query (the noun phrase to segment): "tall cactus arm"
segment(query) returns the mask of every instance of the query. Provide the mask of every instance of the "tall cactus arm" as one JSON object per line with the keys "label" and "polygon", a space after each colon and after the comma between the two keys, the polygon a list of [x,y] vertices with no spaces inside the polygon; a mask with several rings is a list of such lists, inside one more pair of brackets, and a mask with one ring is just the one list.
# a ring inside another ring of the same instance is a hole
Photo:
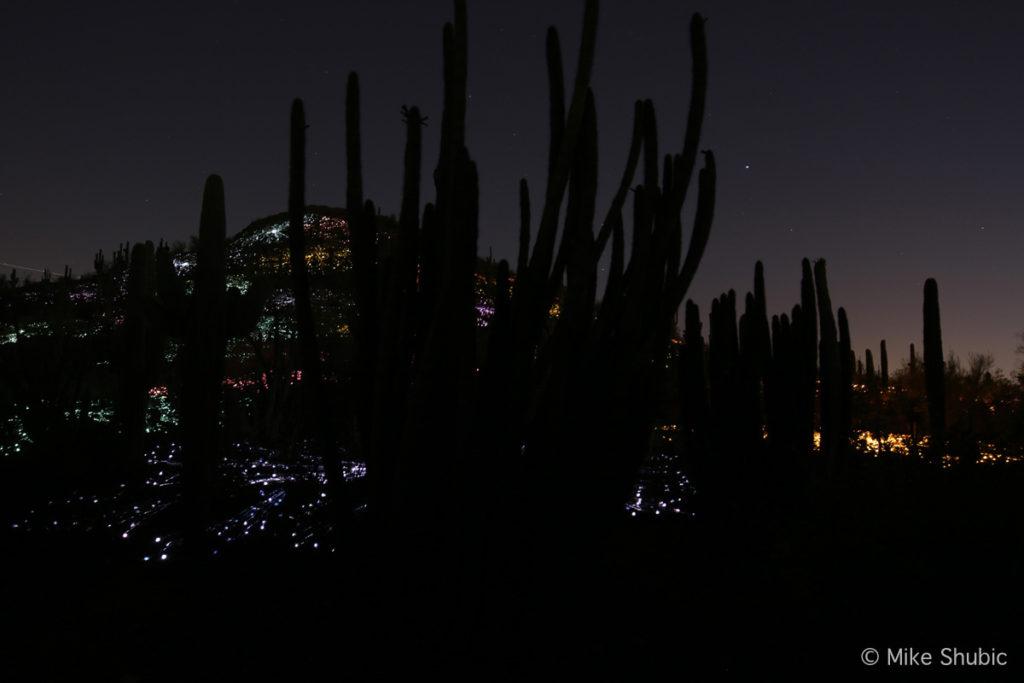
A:
{"label": "tall cactus arm", "polygon": [[597,181],[597,144],[596,109],[592,90],[588,90],[587,104],[582,133],[569,183],[569,198],[564,228],[555,262],[548,280],[548,293],[556,294],[569,261],[577,257],[571,253],[573,249],[581,247],[581,238],[586,237],[587,259],[593,258],[595,269],[597,258],[589,253],[592,246],[593,237],[592,233]]}
{"label": "tall cactus arm", "polygon": [[565,128],[564,79],[560,43],[557,30],[553,27],[549,27],[546,36],[546,56],[548,75],[550,131],[548,169],[549,176],[552,173]]}
{"label": "tall cactus arm", "polygon": [[698,176],[698,200],[693,229],[683,266],[677,276],[672,280],[669,290],[669,303],[672,311],[676,310],[681,304],[696,273],[708,241],[714,216],[716,189],[716,168],[714,154],[710,151],[704,151],[705,163]]}
{"label": "tall cactus arm", "polygon": [[358,74],[352,71],[348,77],[346,88],[345,114],[347,183],[346,188],[346,204],[350,221],[363,205],[363,188],[361,156],[360,109],[360,90]]}
{"label": "tall cactus arm", "polygon": [[404,154],[403,188],[399,222],[405,239],[412,239],[414,244],[415,238],[419,225],[421,170],[422,129],[424,121],[420,114],[420,110],[415,106],[407,109],[403,107],[406,131],[406,144]]}
{"label": "tall cactus arm", "polygon": [[467,13],[465,0],[455,0],[455,21],[448,23],[443,28],[444,102],[441,130],[441,165],[452,159],[465,144],[465,126],[467,91]]}
{"label": "tall cactus arm", "polygon": [[519,233],[519,246],[516,270],[517,277],[523,277],[528,266],[529,261],[531,214],[529,188],[526,178],[522,178],[519,183],[520,228]]}
{"label": "tall cactus arm", "polygon": [[580,135],[594,59],[598,17],[598,0],[587,0],[584,15],[584,21],[573,93],[565,130],[552,171],[549,175],[545,193],[545,200],[537,236],[530,262],[530,269],[545,278],[551,269],[559,216],[575,151]]}
{"label": "tall cactus arm", "polygon": [[627,160],[619,186],[604,219],[596,240],[596,257],[599,259],[615,226],[614,218],[618,217],[620,229],[623,208],[637,168],[641,147],[643,140],[643,103],[638,99],[634,106],[634,115],[631,141]]}
{"label": "tall cactus arm", "polygon": [[644,184],[650,195],[658,187],[659,169],[659,159],[656,116],[652,100],[648,99],[643,101],[643,127],[644,149]]}
{"label": "tall cactus arm", "polygon": [[696,162],[696,158],[704,117],[708,76],[707,46],[705,28],[705,19],[699,13],[692,16],[690,27],[690,37],[692,68],[691,95],[684,138],[683,150],[678,160],[678,165],[674,177],[675,186],[671,192],[673,199],[673,215],[679,212],[683,206]]}

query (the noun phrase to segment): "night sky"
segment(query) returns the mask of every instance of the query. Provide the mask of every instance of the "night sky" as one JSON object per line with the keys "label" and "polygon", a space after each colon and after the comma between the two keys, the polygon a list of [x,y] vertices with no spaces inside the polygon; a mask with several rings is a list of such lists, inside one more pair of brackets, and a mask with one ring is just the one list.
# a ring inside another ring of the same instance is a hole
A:
{"label": "night sky", "polygon": [[[801,256],[827,258],[833,301],[849,311],[856,353],[886,337],[894,367],[921,333],[922,284],[930,275],[939,281],[945,348],[960,353],[991,351],[1002,368],[1013,368],[1023,300],[1024,138],[1024,3],[867,2],[707,3],[603,0],[594,83],[598,109],[603,211],[625,160],[634,98],[651,97],[657,106],[662,151],[680,148],[689,89],[688,16],[698,10],[708,17],[710,76],[708,116],[702,146],[716,150],[719,168],[718,211],[709,247],[691,295],[706,310],[712,296],[729,287],[747,291],[757,258],[765,261],[770,311],[781,312],[797,301]],[[35,268],[91,270],[93,253],[127,240],[184,239],[196,229],[204,177],[213,171],[225,177],[230,234],[286,205],[288,118],[292,97],[304,97],[309,125],[310,203],[344,204],[343,94],[346,74],[357,69],[362,79],[365,191],[388,213],[397,213],[401,185],[402,104],[419,105],[431,119],[425,133],[425,178],[436,160],[441,90],[441,25],[452,15],[449,1],[62,3],[4,0],[0,8],[0,261]],[[481,255],[513,256],[517,225],[516,185],[522,175],[529,179],[538,205],[548,142],[543,30],[551,23],[560,28],[568,72],[574,67],[582,1],[470,2],[468,142],[481,174]]]}

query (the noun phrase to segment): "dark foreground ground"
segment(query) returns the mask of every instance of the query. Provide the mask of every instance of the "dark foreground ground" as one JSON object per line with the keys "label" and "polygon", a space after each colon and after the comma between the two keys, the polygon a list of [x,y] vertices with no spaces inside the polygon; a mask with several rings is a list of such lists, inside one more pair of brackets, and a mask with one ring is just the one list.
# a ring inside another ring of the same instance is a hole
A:
{"label": "dark foreground ground", "polygon": [[[870,462],[838,484],[812,484],[793,508],[780,511],[776,502],[740,506],[737,523],[711,526],[697,516],[622,518],[597,558],[564,572],[571,560],[554,553],[530,559],[513,595],[485,596],[488,617],[473,621],[461,607],[459,579],[442,576],[412,597],[401,588],[402,576],[379,560],[381,549],[357,537],[347,555],[290,554],[255,546],[198,566],[184,562],[146,563],[94,535],[38,538],[3,532],[1,681],[359,680],[397,674],[423,679],[430,672],[473,675],[478,680],[538,680],[556,676],[582,680],[758,680],[777,672],[811,672],[821,679],[1021,680],[1024,664],[1021,472],[1008,466],[962,475],[948,470],[909,475],[890,464]],[[940,650],[946,648],[1007,652],[1007,667],[941,667]],[[887,647],[932,652],[932,666],[900,667],[885,664]],[[883,662],[870,668],[860,661],[863,649],[879,649]]]}

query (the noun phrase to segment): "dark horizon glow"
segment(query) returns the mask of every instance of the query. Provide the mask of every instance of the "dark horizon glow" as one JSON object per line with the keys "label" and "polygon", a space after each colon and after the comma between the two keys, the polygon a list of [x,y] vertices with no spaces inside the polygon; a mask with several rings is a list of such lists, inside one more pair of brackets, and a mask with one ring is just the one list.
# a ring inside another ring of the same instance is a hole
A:
{"label": "dark horizon glow", "polygon": [[[892,368],[898,367],[912,340],[920,347],[922,286],[928,276],[939,282],[945,348],[961,355],[989,351],[1006,371],[1016,366],[1017,302],[1023,298],[1020,165],[1024,155],[1024,97],[1019,86],[1024,8],[1011,3],[989,3],[984,14],[953,3],[764,4],[690,5],[661,0],[637,3],[603,1],[594,83],[598,108],[602,197],[609,195],[624,162],[634,98],[652,97],[657,107],[663,152],[680,144],[689,89],[687,17],[698,9],[708,17],[711,80],[703,146],[715,149],[719,163],[719,206],[709,248],[690,295],[706,314],[711,297],[731,287],[742,293],[752,286],[754,260],[765,262],[770,311],[781,312],[797,301],[801,257],[826,257],[834,303],[848,309],[857,354],[887,338]],[[225,178],[230,235],[256,219],[286,208],[288,113],[292,97],[304,97],[309,124],[309,203],[344,204],[343,96],[346,74],[355,69],[362,78],[365,192],[387,213],[397,213],[401,176],[401,104],[418,105],[431,120],[424,132],[424,198],[433,196],[428,182],[437,152],[441,88],[440,29],[452,13],[449,0],[375,2],[179,3],[172,7],[114,3],[81,4],[12,0],[0,8],[0,55],[6,68],[0,124],[0,260],[60,273],[67,262],[78,274],[90,270],[94,251],[146,239],[184,240],[197,229],[202,181],[213,171]],[[510,258],[516,250],[516,183],[525,175],[539,205],[547,141],[544,30],[549,23],[560,27],[567,70],[573,67],[583,3],[471,1],[468,141],[481,173],[481,253]]]}

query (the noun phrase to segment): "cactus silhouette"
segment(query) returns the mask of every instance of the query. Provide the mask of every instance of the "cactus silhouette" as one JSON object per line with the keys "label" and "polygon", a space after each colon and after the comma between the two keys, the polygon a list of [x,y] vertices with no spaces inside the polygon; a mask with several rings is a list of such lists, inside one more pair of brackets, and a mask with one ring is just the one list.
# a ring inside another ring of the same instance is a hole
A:
{"label": "cactus silhouette", "polygon": [[[800,449],[797,436],[803,416],[795,410],[801,367],[798,361],[797,348],[799,341],[794,338],[794,328],[788,315],[773,315],[771,323],[772,354],[764,381],[764,400],[766,425],[772,451],[789,456]],[[799,306],[794,310],[799,311]]]}
{"label": "cactus silhouette", "polygon": [[889,385],[889,374],[887,350],[884,338],[880,343],[880,378],[883,391],[887,390]]}
{"label": "cactus silhouette", "polygon": [[315,416],[314,431],[322,454],[336,529],[340,531],[351,512],[339,463],[334,430],[334,421],[329,411],[330,402],[324,385],[318,341],[316,336],[310,292],[309,276],[306,261],[305,228],[305,133],[306,127],[303,103],[300,99],[294,99],[291,111],[289,191],[288,198],[290,267],[303,380],[308,390],[304,392],[307,407],[305,414]]}
{"label": "cactus silhouette", "polygon": [[803,447],[809,450],[812,446],[815,428],[815,399],[817,394],[818,370],[818,334],[817,307],[813,274],[810,260],[805,258],[802,262],[801,299],[798,309],[794,309],[791,321],[799,336],[800,382],[800,390],[797,395],[796,407],[800,416],[800,425],[799,436]]}
{"label": "cactus silhouette", "polygon": [[771,333],[767,310],[767,303],[765,285],[764,267],[761,261],[757,261],[755,265],[755,278],[753,295],[755,307],[754,313],[755,317],[755,333],[757,361],[757,370],[759,375],[763,376],[767,369],[767,365],[771,356]]}
{"label": "cactus silhouette", "polygon": [[838,434],[837,439],[844,445],[849,441],[852,425],[852,403],[853,399],[852,390],[855,360],[854,352],[851,347],[851,339],[849,323],[845,309],[841,306],[837,312],[839,336],[839,391],[838,416],[836,421],[838,426]]}
{"label": "cactus silhouette", "polygon": [[924,326],[924,358],[925,380],[928,404],[930,439],[930,453],[933,460],[940,461],[945,454],[946,391],[945,364],[943,356],[937,282],[930,278],[925,281],[923,310]]}
{"label": "cactus silhouette", "polygon": [[[355,278],[355,295],[357,313],[353,328],[357,343],[358,368],[355,380],[359,395],[373,396],[373,371],[377,350],[377,279],[374,269],[377,258],[377,237],[375,229],[375,211],[368,206],[364,199],[362,168],[362,149],[360,111],[360,85],[357,73],[350,73],[347,80],[345,106],[346,196],[346,209]],[[372,430],[370,412],[373,402],[359,401],[355,407],[359,444],[366,457],[371,451]]]}
{"label": "cactus silhouette", "polygon": [[733,399],[737,402],[739,423],[737,427],[741,434],[743,453],[751,454],[758,449],[762,441],[761,398],[761,369],[765,363],[765,349],[761,338],[760,309],[753,293],[748,293],[745,298],[744,312],[740,317],[738,327],[740,345],[739,364],[739,385],[740,393]]}
{"label": "cactus silhouette", "polygon": [[710,317],[710,325],[708,361],[709,371],[709,391],[712,417],[713,443],[723,452],[732,453],[737,450],[737,432],[735,422],[736,417],[734,402],[740,391],[739,366],[739,345],[735,306],[735,292],[730,290],[713,301]]}
{"label": "cactus silhouette", "polygon": [[156,288],[153,243],[138,243],[133,247],[125,287],[125,321],[122,336],[124,347],[121,357],[123,366],[121,386],[121,420],[125,430],[127,463],[130,470],[140,465],[144,446],[145,421],[148,391],[155,381],[165,339],[165,335],[157,322],[154,307]]}
{"label": "cactus silhouette", "polygon": [[[715,164],[710,151],[700,172],[692,231],[684,256],[682,209],[697,158],[707,77],[704,19],[694,16],[690,28],[693,79],[688,121],[681,152],[668,155],[660,175],[653,103],[635,103],[633,132],[621,181],[602,222],[596,225],[597,117],[590,81],[596,41],[597,2],[585,3],[582,35],[571,88],[565,89],[559,33],[551,28],[546,37],[550,132],[546,181],[540,193],[539,218],[532,213],[528,182],[520,181],[520,237],[514,277],[507,263],[492,264],[494,309],[486,335],[478,334],[476,309],[478,205],[477,172],[466,142],[468,20],[464,1],[455,1],[455,17],[443,30],[444,93],[433,201],[424,207],[418,229],[419,113],[406,109],[406,165],[399,235],[375,236],[362,193],[358,127],[358,79],[350,77],[346,109],[349,170],[348,207],[357,284],[357,394],[363,409],[358,431],[367,459],[373,506],[392,508],[400,523],[422,529],[448,517],[480,485],[465,481],[469,476],[494,476],[509,497],[532,486],[557,520],[587,509],[618,510],[645,449],[654,420],[659,372],[668,351],[673,321],[701,261],[714,216]],[[645,162],[643,183],[633,191],[633,247],[627,261],[623,213],[642,150]],[[527,460],[553,463],[544,482],[533,481],[519,465],[498,477],[491,464],[520,462]],[[567,486],[578,463],[564,454],[592,452],[593,487]],[[612,249],[608,282],[600,301],[596,292],[598,264],[609,241]],[[420,455],[424,444],[444,444],[449,458],[431,462]],[[734,298],[732,336],[736,342]]]}
{"label": "cactus silhouette", "polygon": [[226,225],[223,182],[219,176],[211,175],[205,182],[200,220],[197,260],[194,276],[191,310],[186,326],[182,359],[183,363],[181,415],[182,439],[182,496],[185,514],[184,531],[187,551],[195,555],[204,554],[206,528],[210,521],[210,502],[214,468],[220,452],[220,419],[226,336],[225,323],[225,245]]}
{"label": "cactus silhouette", "polygon": [[820,328],[819,359],[821,376],[820,397],[820,405],[822,444],[822,451],[835,460],[844,451],[846,446],[839,421],[840,413],[839,407],[841,390],[840,379],[840,358],[835,321],[828,289],[825,260],[819,258],[814,265],[814,280],[818,306],[818,315]]}
{"label": "cactus silhouette", "polygon": [[681,393],[681,423],[685,433],[689,438],[690,447],[698,452],[706,452],[708,445],[709,410],[705,366],[705,348],[698,306],[688,299],[685,310],[685,321],[684,342],[679,364]]}

